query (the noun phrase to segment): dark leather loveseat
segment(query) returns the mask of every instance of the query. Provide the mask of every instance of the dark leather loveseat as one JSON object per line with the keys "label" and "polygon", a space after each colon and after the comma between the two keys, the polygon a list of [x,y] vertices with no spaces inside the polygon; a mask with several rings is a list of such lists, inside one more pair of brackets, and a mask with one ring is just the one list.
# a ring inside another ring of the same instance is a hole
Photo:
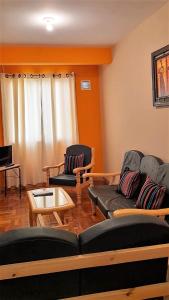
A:
{"label": "dark leather loveseat", "polygon": [[[141,182],[133,198],[131,199],[126,199],[122,194],[117,191],[117,186],[112,183],[104,185],[94,185],[93,181],[88,190],[90,198],[94,207],[97,205],[106,218],[111,218],[114,216],[126,215],[131,214],[141,213],[159,216],[165,216],[169,215],[169,164],[164,162],[159,158],[152,155],[148,155],[144,156],[143,152],[133,150],[127,152],[125,154],[121,172],[122,172],[127,168],[132,171],[141,171]],[[164,200],[161,208],[157,210],[156,209],[150,210],[136,209],[136,200],[138,196],[139,192],[145,181],[147,175],[156,183],[166,186],[166,192]],[[111,179],[120,174],[120,173],[90,173],[83,175],[84,177],[88,176],[92,180],[96,177],[106,177]]]}
{"label": "dark leather loveseat", "polygon": [[[78,236],[69,232],[48,228],[28,228],[15,230],[0,234],[0,277],[2,274],[1,269],[2,265],[48,259],[62,257],[73,256],[83,254],[101,252],[122,249],[169,243],[169,225],[165,222],[155,217],[147,216],[130,216],[106,220],[90,228],[82,233]],[[167,257],[160,258],[113,265],[48,274],[32,276],[14,279],[0,280],[0,300],[53,300],[105,291],[128,288],[132,288],[137,286],[165,282],[166,278],[168,261]],[[15,275],[15,267],[13,267],[12,274]]]}

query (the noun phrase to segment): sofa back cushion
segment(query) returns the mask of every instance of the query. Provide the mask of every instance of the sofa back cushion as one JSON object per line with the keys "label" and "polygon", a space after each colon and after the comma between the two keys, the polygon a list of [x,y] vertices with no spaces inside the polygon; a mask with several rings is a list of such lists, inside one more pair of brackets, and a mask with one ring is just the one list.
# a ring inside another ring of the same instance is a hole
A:
{"label": "sofa back cushion", "polygon": [[79,144],[75,144],[70,146],[66,149],[66,155],[75,156],[73,155],[77,156],[83,153],[84,155],[83,165],[85,166],[89,164],[91,161],[91,157],[92,153],[91,152],[91,148],[88,146]]}
{"label": "sofa back cushion", "polygon": [[[35,227],[29,228],[15,230],[0,234],[0,265],[22,262],[45,259],[76,255],[79,254],[79,249],[77,236],[74,234],[66,231],[47,228],[40,228]],[[26,277],[10,280],[6,280],[0,281],[0,294],[2,299],[15,300],[25,299],[34,300],[47,300],[58,299],[78,295],[79,291],[79,271],[70,271],[68,272],[62,272],[50,274]]]}
{"label": "sofa back cushion", "polygon": [[168,194],[169,196],[169,164],[167,163],[163,163],[165,164],[160,165],[158,170],[157,179],[157,183],[161,184],[162,185],[166,186],[166,194]]}
{"label": "sofa back cushion", "polygon": [[[133,216],[114,218],[110,220],[107,220],[92,227],[79,235],[80,248],[82,253],[88,253],[128,248],[165,243],[169,243],[169,227],[167,223],[158,219],[159,218],[141,215],[139,216]],[[81,271],[81,293],[83,294],[94,293],[103,291],[127,288],[131,288],[137,286],[166,281],[167,267],[167,258],[165,259],[156,259],[138,262],[128,263],[110,266],[85,269]]]}
{"label": "sofa back cushion", "polygon": [[142,175],[143,181],[145,181],[147,176],[149,176],[156,184],[158,180],[158,173],[160,165],[164,164],[163,163],[163,161],[161,159],[151,155],[146,155],[148,156],[144,156],[141,162],[140,167],[140,171]]}
{"label": "sofa back cushion", "polygon": [[84,154],[82,153],[79,155],[66,155],[65,153],[64,158],[64,173],[67,174],[73,174],[73,170],[76,168],[83,167],[84,159]]}
{"label": "sofa back cushion", "polygon": [[123,161],[121,173],[122,173],[126,170],[124,169],[128,169],[132,171],[136,171],[140,169],[140,167],[141,161],[144,156],[145,155],[141,152],[136,150],[132,150],[127,152],[126,152],[124,156],[124,161]]}
{"label": "sofa back cushion", "polygon": [[[167,163],[163,163],[165,164],[160,165],[158,172],[157,179],[157,183],[158,183],[165,186],[166,187],[166,191],[162,207],[166,208],[167,207],[168,209],[169,205],[169,164]],[[166,217],[166,218],[169,223],[169,216]]]}

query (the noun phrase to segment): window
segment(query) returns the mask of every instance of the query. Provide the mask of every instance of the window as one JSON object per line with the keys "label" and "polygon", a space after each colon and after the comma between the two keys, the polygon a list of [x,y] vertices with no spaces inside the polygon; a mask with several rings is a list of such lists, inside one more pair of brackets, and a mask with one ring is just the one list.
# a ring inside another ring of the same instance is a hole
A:
{"label": "window", "polygon": [[15,76],[10,76],[6,79],[5,75],[1,76],[2,103],[4,132],[5,144],[13,144],[13,149],[15,162],[20,163],[22,167],[24,184],[30,183],[33,184],[43,181],[41,169],[44,165],[59,162],[64,153],[66,147],[70,145],[78,142],[78,134],[76,110],[74,75],[62,75],[36,76],[15,74]]}

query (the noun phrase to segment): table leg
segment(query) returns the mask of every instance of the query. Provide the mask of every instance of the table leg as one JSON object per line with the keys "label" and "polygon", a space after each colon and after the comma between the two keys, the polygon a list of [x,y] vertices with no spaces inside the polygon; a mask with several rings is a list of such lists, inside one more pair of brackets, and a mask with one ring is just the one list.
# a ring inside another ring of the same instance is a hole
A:
{"label": "table leg", "polygon": [[5,171],[5,196],[6,198],[7,190],[7,180],[6,169]]}
{"label": "table leg", "polygon": [[73,222],[73,209],[70,209],[70,221]]}
{"label": "table leg", "polygon": [[19,189],[20,199],[21,197],[21,170],[19,166]]}
{"label": "table leg", "polygon": [[37,215],[31,212],[33,211],[29,210],[29,217],[30,227],[35,226],[37,226]]}
{"label": "table leg", "polygon": [[29,208],[29,219],[30,227],[33,226],[33,217],[32,212]]}

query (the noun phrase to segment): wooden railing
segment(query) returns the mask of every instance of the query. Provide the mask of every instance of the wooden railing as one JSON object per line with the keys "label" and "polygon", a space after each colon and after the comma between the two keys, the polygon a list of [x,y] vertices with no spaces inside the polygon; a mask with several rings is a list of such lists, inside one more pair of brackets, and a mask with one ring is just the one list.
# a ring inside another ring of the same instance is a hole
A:
{"label": "wooden railing", "polygon": [[[29,276],[59,272],[66,271],[75,270],[94,267],[105,266],[124,263],[130,262],[147,260],[160,258],[169,257],[169,244],[161,244],[159,245],[148,246],[142,247],[109,251],[96,253],[86,254],[74,256],[41,260],[28,262],[18,263],[0,266],[0,280],[11,279]],[[143,286],[132,288],[115,291],[111,291],[107,292],[88,295],[70,298],[67,299],[74,300],[90,300],[101,299],[105,300],[110,299],[116,300],[131,299],[133,300],[138,299],[142,299],[169,295],[169,283],[167,282]]]}

